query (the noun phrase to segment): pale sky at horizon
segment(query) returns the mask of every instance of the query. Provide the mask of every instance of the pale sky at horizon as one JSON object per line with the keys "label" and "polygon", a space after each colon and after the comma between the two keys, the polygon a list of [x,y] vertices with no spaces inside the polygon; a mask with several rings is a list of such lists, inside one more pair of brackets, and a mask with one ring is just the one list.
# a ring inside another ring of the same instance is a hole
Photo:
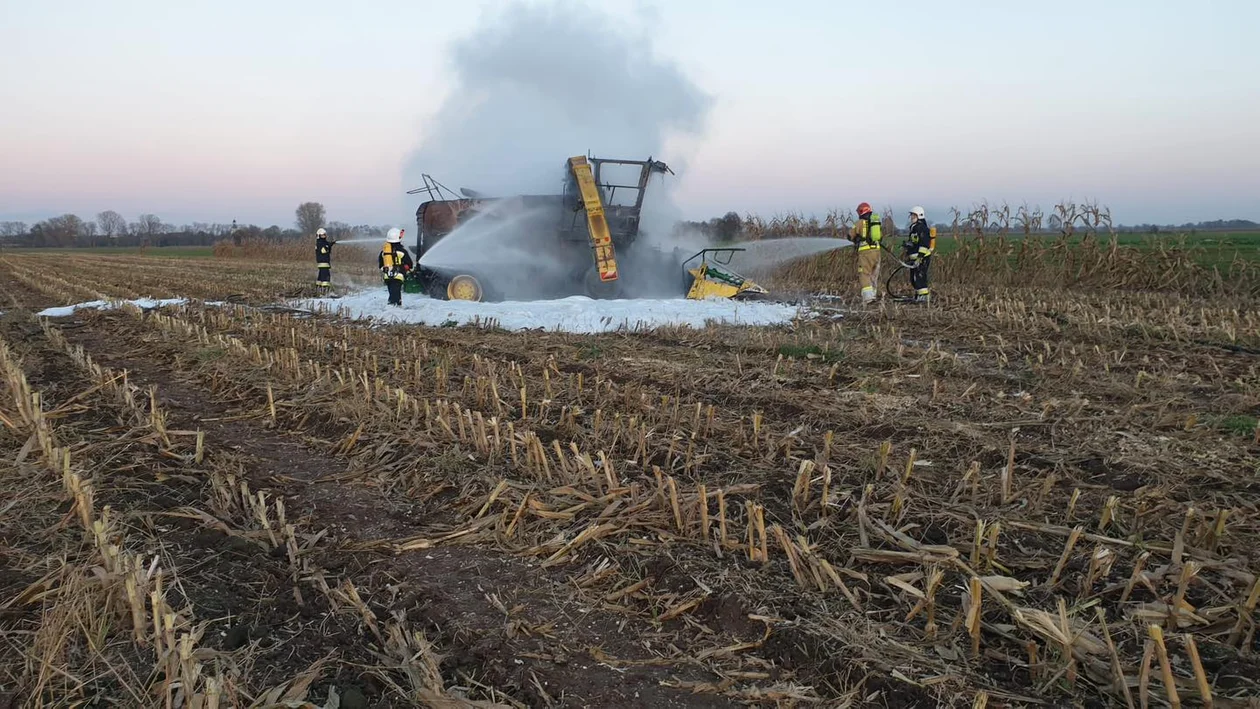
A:
{"label": "pale sky at horizon", "polygon": [[[687,218],[706,218],[727,212],[821,212],[865,200],[899,210],[921,203],[937,221],[949,205],[965,206],[982,199],[1051,206],[1057,198],[1098,199],[1124,223],[1260,217],[1260,58],[1254,38],[1260,2],[1230,1],[897,2],[661,0],[650,2],[595,2],[634,33],[641,33],[714,101],[702,134],[673,141],[663,159],[680,166],[675,197]],[[309,199],[325,203],[331,220],[409,225],[418,199],[406,196],[402,165],[424,139],[426,124],[451,86],[449,50],[505,2],[362,1],[172,2],[122,0],[107,3],[0,0],[0,218],[29,221],[71,211],[89,220],[100,210],[157,214],[169,222],[229,222],[292,225],[294,206]],[[601,153],[599,145],[574,145],[570,154]],[[575,61],[599,47],[573,47]]]}

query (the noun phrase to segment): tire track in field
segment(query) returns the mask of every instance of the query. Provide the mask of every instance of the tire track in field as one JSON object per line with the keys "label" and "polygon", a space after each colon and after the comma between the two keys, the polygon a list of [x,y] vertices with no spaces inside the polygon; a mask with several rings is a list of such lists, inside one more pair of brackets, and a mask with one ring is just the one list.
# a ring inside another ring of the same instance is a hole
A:
{"label": "tire track in field", "polygon": [[[654,666],[654,658],[628,639],[652,636],[652,629],[634,621],[621,621],[575,600],[560,574],[547,574],[518,557],[467,546],[443,547],[395,556],[355,550],[355,545],[414,535],[433,511],[389,501],[377,490],[345,481],[346,462],[237,414],[231,406],[217,401],[196,381],[172,365],[174,353],[150,342],[119,352],[108,324],[113,314],[90,316],[81,327],[66,328],[67,340],[84,346],[101,365],[127,370],[134,382],[158,386],[159,401],[172,418],[171,426],[205,431],[208,447],[228,447],[241,457],[252,482],[283,496],[292,515],[305,514],[329,529],[340,550],[317,562],[320,566],[349,576],[375,594],[368,604],[380,606],[382,618],[397,610],[414,622],[437,630],[455,664],[491,680],[497,686],[547,704],[539,688],[544,688],[556,706],[728,707],[728,699],[665,688],[660,683],[673,677],[711,680],[706,674],[685,666]],[[611,656],[653,663],[618,671],[585,655],[589,647],[600,647]],[[549,635],[504,637],[505,626],[518,619],[533,628],[550,628]],[[524,605],[519,617],[505,618],[494,598],[508,607]]]}

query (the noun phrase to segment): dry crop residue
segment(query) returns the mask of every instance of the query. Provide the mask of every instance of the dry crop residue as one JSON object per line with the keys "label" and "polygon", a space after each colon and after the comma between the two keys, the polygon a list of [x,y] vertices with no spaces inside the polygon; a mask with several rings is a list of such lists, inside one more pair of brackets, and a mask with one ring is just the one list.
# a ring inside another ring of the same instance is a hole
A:
{"label": "dry crop residue", "polygon": [[[670,706],[823,702],[910,706],[1049,701],[1115,702],[1210,692],[1217,702],[1256,693],[1257,526],[1259,366],[1248,350],[1260,347],[1255,303],[1197,301],[1172,295],[954,288],[940,309],[878,308],[838,324],[805,323],[791,330],[722,327],[589,336],[410,327],[360,328],[342,321],[233,306],[81,314],[39,326],[24,312],[61,288],[32,278],[22,257],[0,261],[14,325],[3,332],[10,348],[47,347],[126,375],[143,414],[152,384],[159,416],[129,418],[138,442],[110,451],[110,470],[141,471],[155,458],[170,496],[148,507],[178,513],[190,532],[244,540],[275,565],[268,584],[247,584],[250,602],[300,603],[343,630],[332,645],[296,631],[287,641],[315,666],[309,694],[352,685],[381,705],[421,698],[531,705]],[[271,686],[278,673],[250,675],[241,659],[267,647],[227,648],[204,642],[221,653],[201,675]],[[39,547],[33,537],[7,590],[17,597],[37,578]],[[101,468],[82,471],[103,498],[139,484]],[[65,402],[32,356],[15,364]],[[189,626],[223,627],[192,598]],[[180,574],[214,573],[220,562],[190,560]],[[70,431],[85,450],[101,433],[87,425]],[[85,389],[105,375],[67,363],[52,370],[77,368]],[[26,439],[12,436],[4,455],[17,456]],[[7,419],[17,410],[10,391],[3,399]]]}

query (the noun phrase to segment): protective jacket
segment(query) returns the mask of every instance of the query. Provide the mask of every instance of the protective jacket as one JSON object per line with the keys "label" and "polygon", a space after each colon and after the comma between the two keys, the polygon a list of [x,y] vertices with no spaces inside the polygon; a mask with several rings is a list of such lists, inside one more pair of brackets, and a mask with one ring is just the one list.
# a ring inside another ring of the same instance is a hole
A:
{"label": "protective jacket", "polygon": [[920,219],[910,225],[909,232],[904,247],[907,255],[912,259],[924,258],[932,254],[931,231],[925,220]]}
{"label": "protective jacket", "polygon": [[331,268],[331,249],[334,243],[323,237],[317,237],[316,242],[315,257],[317,268]]}

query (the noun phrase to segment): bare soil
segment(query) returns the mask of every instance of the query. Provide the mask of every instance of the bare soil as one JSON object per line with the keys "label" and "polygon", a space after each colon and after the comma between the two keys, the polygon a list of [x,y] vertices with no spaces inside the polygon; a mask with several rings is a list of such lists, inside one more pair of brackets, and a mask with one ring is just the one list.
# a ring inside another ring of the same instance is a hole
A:
{"label": "bare soil", "polygon": [[[274,686],[328,660],[311,685],[310,698],[353,687],[372,706],[511,704],[530,706],[689,706],[766,705],[970,706],[983,694],[992,705],[1123,703],[1117,679],[1161,699],[1166,695],[1157,660],[1144,689],[1138,680],[1151,626],[1162,626],[1181,697],[1198,696],[1186,638],[1193,638],[1219,705],[1255,694],[1260,673],[1254,629],[1260,477],[1260,364],[1248,351],[1260,346],[1256,303],[1202,301],[1170,294],[957,288],[936,308],[886,306],[777,328],[663,328],[650,333],[585,336],[460,328],[366,327],[329,317],[236,306],[82,313],[50,323],[63,338],[145,395],[152,386],[167,430],[203,432],[206,458],[196,465],[152,443],[154,432],[128,430],[111,408],[78,409],[59,423],[111,459],[95,468],[98,499],[120,511],[143,538],[160,540],[179,567],[182,597],[207,629],[201,646],[249,667],[250,687]],[[38,263],[0,260],[2,336],[52,411],[93,384],[29,313],[67,297],[31,278]],[[302,573],[255,519],[208,512],[228,474],[282,506],[300,532]],[[136,261],[78,285],[107,295],[176,295],[178,266]],[[16,528],[6,540],[0,594],[15,598],[34,583],[40,536]],[[390,654],[387,627],[424,634],[439,665],[436,680]],[[267,288],[231,266],[213,265],[243,301],[264,304]],[[38,615],[0,610],[5,632],[31,627]],[[21,656],[9,653],[3,683],[22,683]],[[968,626],[971,583],[984,584],[973,633]],[[24,441],[12,436],[0,449],[15,461]],[[1066,623],[1071,648],[1055,638]]]}

